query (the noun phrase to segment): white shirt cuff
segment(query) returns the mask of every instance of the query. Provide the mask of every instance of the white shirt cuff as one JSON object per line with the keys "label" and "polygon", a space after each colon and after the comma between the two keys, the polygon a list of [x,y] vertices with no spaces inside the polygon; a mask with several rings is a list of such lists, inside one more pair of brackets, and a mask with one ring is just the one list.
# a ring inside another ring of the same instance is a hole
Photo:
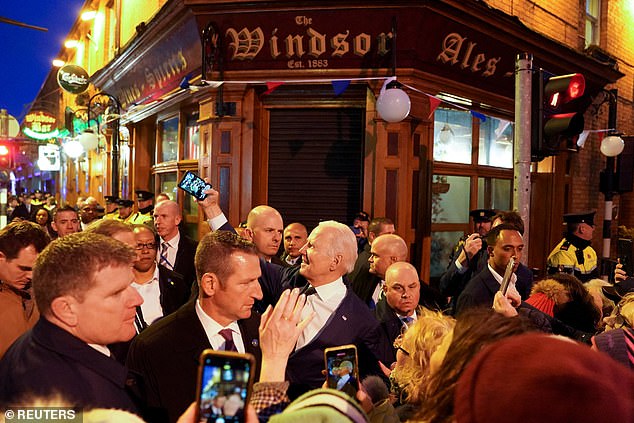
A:
{"label": "white shirt cuff", "polygon": [[209,225],[212,231],[216,231],[217,230],[228,222],[227,218],[226,217],[223,213],[213,218],[206,220]]}
{"label": "white shirt cuff", "polygon": [[455,261],[455,264],[457,268],[459,274],[464,274],[467,270],[468,268],[461,265],[460,261],[457,258]]}

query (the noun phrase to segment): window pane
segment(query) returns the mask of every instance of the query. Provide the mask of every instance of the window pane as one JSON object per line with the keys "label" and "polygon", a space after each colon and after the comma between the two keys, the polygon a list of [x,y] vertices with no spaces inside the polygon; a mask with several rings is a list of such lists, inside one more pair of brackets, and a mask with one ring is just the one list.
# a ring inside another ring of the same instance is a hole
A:
{"label": "window pane", "polygon": [[159,192],[164,192],[169,194],[170,198],[176,200],[177,196],[176,191],[177,193],[177,177],[176,173],[160,173],[159,176],[159,180],[160,188]]}
{"label": "window pane", "polygon": [[488,117],[485,122],[481,122],[480,126],[479,143],[479,155],[478,164],[506,168],[513,168],[513,140],[514,130],[513,125],[510,121]]}
{"label": "window pane", "polygon": [[478,208],[482,208],[502,210],[510,210],[512,201],[512,195],[511,191],[512,183],[512,179],[484,178],[478,178]]}
{"label": "window pane", "polygon": [[434,160],[438,161],[471,164],[472,140],[472,119],[471,114],[467,111],[462,111],[440,108],[435,111],[434,118]]}
{"label": "window pane", "polygon": [[160,122],[161,134],[161,161],[164,162],[177,160],[178,142],[178,125],[179,121],[178,116],[165,121]]}
{"label": "window pane", "polygon": [[586,0],[586,14],[596,18],[599,16],[600,2],[600,0]]}
{"label": "window pane", "polygon": [[186,115],[185,139],[184,142],[184,159],[198,159],[200,154],[199,127],[198,120],[199,116],[199,112],[197,111]]}
{"label": "window pane", "polygon": [[432,232],[431,237],[430,275],[430,277],[440,277],[444,272],[448,266],[451,253],[454,246],[463,235],[463,232]]}
{"label": "window pane", "polygon": [[469,221],[470,178],[457,176],[434,175],[432,186],[432,223],[465,223]]}

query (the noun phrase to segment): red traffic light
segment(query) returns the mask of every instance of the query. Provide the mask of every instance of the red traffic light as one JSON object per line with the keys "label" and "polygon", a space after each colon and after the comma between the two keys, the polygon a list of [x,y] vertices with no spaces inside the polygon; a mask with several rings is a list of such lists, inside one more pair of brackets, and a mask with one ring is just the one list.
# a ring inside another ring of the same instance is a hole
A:
{"label": "red traffic light", "polygon": [[0,144],[0,156],[6,156],[10,154],[10,150],[9,149],[6,145],[2,144]]}
{"label": "red traffic light", "polygon": [[585,91],[585,79],[583,74],[577,73],[565,75],[550,77],[544,87],[544,93],[549,100],[549,107],[556,108],[563,104],[575,99],[582,97]]}

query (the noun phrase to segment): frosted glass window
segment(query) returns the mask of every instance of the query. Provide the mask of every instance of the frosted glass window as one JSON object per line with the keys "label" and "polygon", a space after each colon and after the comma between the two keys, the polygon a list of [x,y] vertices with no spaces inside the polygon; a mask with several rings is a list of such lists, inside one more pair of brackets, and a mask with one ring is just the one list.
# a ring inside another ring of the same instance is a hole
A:
{"label": "frosted glass window", "polygon": [[488,117],[485,122],[480,122],[479,147],[479,153],[478,164],[504,168],[513,168],[513,140],[514,130],[513,123],[506,120]]}
{"label": "frosted glass window", "polygon": [[434,148],[433,157],[435,161],[470,164],[471,163],[472,143],[472,119],[471,114],[467,111],[438,108],[435,112],[434,116]]}
{"label": "frosted glass window", "polygon": [[432,183],[432,223],[465,223],[469,221],[470,178],[461,176],[434,175]]}
{"label": "frosted glass window", "polygon": [[440,277],[447,267],[449,263],[450,256],[454,247],[462,236],[464,235],[463,232],[432,232],[431,237],[430,275],[432,277]]}

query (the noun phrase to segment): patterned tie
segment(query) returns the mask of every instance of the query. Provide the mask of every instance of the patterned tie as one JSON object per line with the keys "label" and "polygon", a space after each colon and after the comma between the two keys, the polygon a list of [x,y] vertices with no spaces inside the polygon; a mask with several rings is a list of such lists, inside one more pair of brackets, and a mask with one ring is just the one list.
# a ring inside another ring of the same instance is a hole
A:
{"label": "patterned tie", "polygon": [[168,255],[167,251],[169,247],[169,245],[165,240],[161,245],[160,259],[159,264],[170,269],[171,270],[173,270],[173,266],[169,263],[168,259]]}
{"label": "patterned tie", "polygon": [[405,316],[400,318],[403,324],[407,327],[408,327],[412,324],[414,320],[413,317],[409,316]]}
{"label": "patterned tie", "polygon": [[224,351],[233,351],[237,352],[237,349],[233,340],[232,330],[228,328],[224,329],[222,329],[218,334],[222,336],[225,340],[224,349]]}

